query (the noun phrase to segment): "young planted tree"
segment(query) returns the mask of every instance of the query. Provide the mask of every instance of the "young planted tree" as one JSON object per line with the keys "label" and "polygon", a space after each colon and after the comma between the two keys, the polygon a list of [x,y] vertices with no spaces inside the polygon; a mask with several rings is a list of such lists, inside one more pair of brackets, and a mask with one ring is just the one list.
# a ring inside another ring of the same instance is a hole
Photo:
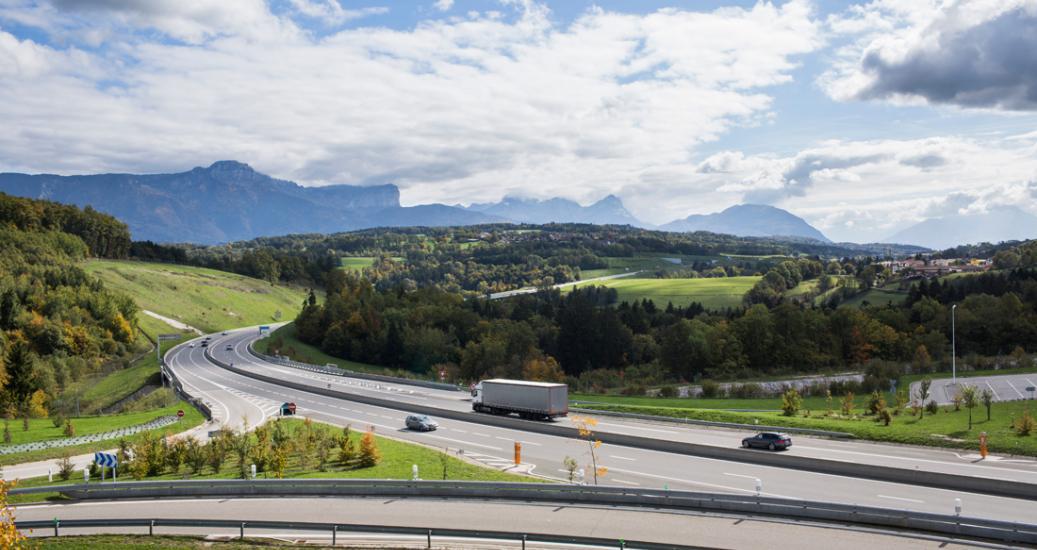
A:
{"label": "young planted tree", "polygon": [[233,435],[232,448],[238,461],[239,474],[242,480],[250,478],[250,465],[249,458],[252,453],[253,442],[248,433],[244,432]]}
{"label": "young planted tree", "polygon": [[980,395],[981,401],[984,406],[986,410],[987,416],[987,421],[991,421],[991,410],[992,404],[994,400],[994,394],[990,388],[984,388]]}
{"label": "young planted tree", "polygon": [[9,482],[4,480],[0,480],[0,547],[5,549],[9,548],[14,549],[23,548],[26,538],[16,527],[14,510],[9,506],[8,499],[8,491],[15,486],[17,482]]}
{"label": "young planted tree", "polygon": [[206,447],[193,438],[186,439],[186,463],[192,475],[196,475],[202,472],[208,460],[208,455]]}
{"label": "young planted tree", "polygon": [[832,416],[832,405],[833,399],[832,394],[830,389],[826,389],[825,393],[826,407],[826,417]]}
{"label": "young planted tree", "polygon": [[181,467],[187,459],[188,445],[185,439],[178,439],[166,445],[166,451],[165,456],[167,464],[174,474],[178,474]]}
{"label": "young planted tree", "polygon": [[373,467],[379,463],[381,459],[381,454],[374,436],[374,430],[372,426],[361,438],[359,456],[358,462],[361,467]]}
{"label": "young planted tree", "polygon": [[223,464],[224,464],[230,450],[230,442],[227,432],[221,431],[216,437],[210,439],[209,443],[205,446],[207,463],[212,469],[214,474],[219,474]]}
{"label": "young planted tree", "polygon": [[798,392],[795,388],[789,388],[782,396],[782,409],[784,416],[794,416],[800,408],[802,404],[802,400]]}
{"label": "young planted tree", "polygon": [[855,407],[855,403],[854,401],[855,397],[853,392],[847,392],[844,396],[841,403],[841,411],[843,416],[850,416],[852,412]]}
{"label": "young planted tree", "polygon": [[575,481],[576,472],[579,466],[577,460],[569,456],[566,456],[563,461],[563,465],[567,473],[568,481],[573,484]]}
{"label": "young planted tree", "polygon": [[971,385],[962,386],[960,394],[964,405],[968,410],[969,418],[968,429],[972,430],[972,411],[978,404],[976,387]]}
{"label": "young planted tree", "polygon": [[74,465],[68,452],[66,451],[57,465],[59,476],[63,481],[68,481],[71,477],[74,471]]}
{"label": "young planted tree", "polygon": [[448,471],[450,462],[450,458],[448,453],[448,449],[444,449],[438,456],[442,472],[442,479],[447,481],[448,477]]}
{"label": "young planted tree", "polygon": [[338,459],[341,464],[346,467],[349,467],[350,463],[354,461],[356,457],[356,452],[350,436],[350,426],[348,425],[343,428],[343,432],[342,437],[339,443],[339,450]]}
{"label": "young planted tree", "polygon": [[920,414],[920,418],[924,418],[925,407],[930,396],[930,389],[932,384],[932,380],[928,378],[923,378],[919,383],[917,394],[919,401],[923,407]]}
{"label": "young planted tree", "polygon": [[868,400],[868,414],[879,415],[882,411],[886,409],[886,402],[884,396],[877,390],[871,393]]}
{"label": "young planted tree", "polygon": [[597,486],[599,477],[604,477],[607,473],[607,468],[602,466],[598,466],[597,459],[597,451],[603,443],[599,440],[595,439],[592,429],[597,423],[596,419],[588,417],[581,417],[577,416],[572,418],[573,423],[578,428],[579,436],[587,439],[594,481]]}

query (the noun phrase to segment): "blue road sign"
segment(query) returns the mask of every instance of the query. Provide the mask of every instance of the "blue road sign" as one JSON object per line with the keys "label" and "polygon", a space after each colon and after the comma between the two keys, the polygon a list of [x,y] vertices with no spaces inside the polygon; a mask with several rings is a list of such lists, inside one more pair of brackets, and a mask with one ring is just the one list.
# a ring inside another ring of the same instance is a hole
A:
{"label": "blue road sign", "polygon": [[107,453],[100,452],[96,452],[95,455],[94,462],[100,466],[110,467],[114,468],[118,466],[118,461],[116,455]]}
{"label": "blue road sign", "polygon": [[269,331],[270,327],[268,326],[259,326],[259,332],[261,333]]}

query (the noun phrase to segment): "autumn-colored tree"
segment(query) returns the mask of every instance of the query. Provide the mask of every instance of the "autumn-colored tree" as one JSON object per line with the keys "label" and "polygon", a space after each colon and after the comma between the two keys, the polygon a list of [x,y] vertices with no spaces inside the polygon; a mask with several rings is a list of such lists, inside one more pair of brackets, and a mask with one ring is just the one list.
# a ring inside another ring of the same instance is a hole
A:
{"label": "autumn-colored tree", "polygon": [[15,523],[15,514],[13,509],[9,506],[8,499],[8,491],[15,486],[17,482],[9,482],[4,480],[0,480],[0,548],[5,549],[19,549],[24,548],[26,537],[17,530]]}
{"label": "autumn-colored tree", "polygon": [[580,437],[586,438],[588,442],[592,470],[595,485],[597,485],[599,477],[604,477],[607,473],[607,468],[603,466],[598,466],[597,459],[597,449],[601,448],[602,442],[594,437],[593,429],[597,424],[597,420],[590,417],[574,416],[572,419],[573,424],[577,427]]}
{"label": "autumn-colored tree", "polygon": [[550,356],[532,358],[525,362],[522,373],[523,379],[532,381],[553,382],[561,383],[565,381],[565,374],[556,360]]}
{"label": "autumn-colored tree", "polygon": [[29,398],[28,409],[29,416],[33,418],[47,418],[49,413],[47,406],[47,395],[45,391],[41,389],[37,389]]}
{"label": "autumn-colored tree", "polygon": [[373,426],[365,433],[360,442],[359,463],[360,467],[372,467],[379,463],[382,457],[374,436]]}
{"label": "autumn-colored tree", "polygon": [[849,416],[852,412],[855,407],[854,396],[853,392],[847,392],[844,396],[841,403],[841,411],[844,416]]}

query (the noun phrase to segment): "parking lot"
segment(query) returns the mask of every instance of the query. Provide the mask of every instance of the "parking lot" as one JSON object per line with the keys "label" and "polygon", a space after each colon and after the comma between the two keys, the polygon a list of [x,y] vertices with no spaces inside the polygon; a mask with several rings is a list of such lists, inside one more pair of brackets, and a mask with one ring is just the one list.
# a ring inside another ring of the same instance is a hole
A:
{"label": "parking lot", "polygon": [[[1012,401],[1035,398],[1035,392],[1028,391],[1027,388],[1037,387],[1037,373],[990,376],[980,377],[958,378],[958,385],[953,384],[950,378],[934,379],[930,391],[931,399],[940,404],[946,404],[951,403],[954,396],[958,391],[959,386],[966,385],[975,386],[978,390],[989,389],[994,393],[995,401]],[[911,397],[916,398],[919,382],[911,384]]]}

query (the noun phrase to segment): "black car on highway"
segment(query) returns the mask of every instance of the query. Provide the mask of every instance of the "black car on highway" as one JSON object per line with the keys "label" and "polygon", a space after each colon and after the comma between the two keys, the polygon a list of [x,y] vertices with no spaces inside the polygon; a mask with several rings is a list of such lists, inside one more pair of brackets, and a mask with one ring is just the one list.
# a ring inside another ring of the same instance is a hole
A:
{"label": "black car on highway", "polygon": [[789,448],[792,444],[791,438],[786,434],[771,432],[763,432],[751,437],[742,439],[742,447],[747,448],[765,448],[773,451],[779,449],[783,450]]}

